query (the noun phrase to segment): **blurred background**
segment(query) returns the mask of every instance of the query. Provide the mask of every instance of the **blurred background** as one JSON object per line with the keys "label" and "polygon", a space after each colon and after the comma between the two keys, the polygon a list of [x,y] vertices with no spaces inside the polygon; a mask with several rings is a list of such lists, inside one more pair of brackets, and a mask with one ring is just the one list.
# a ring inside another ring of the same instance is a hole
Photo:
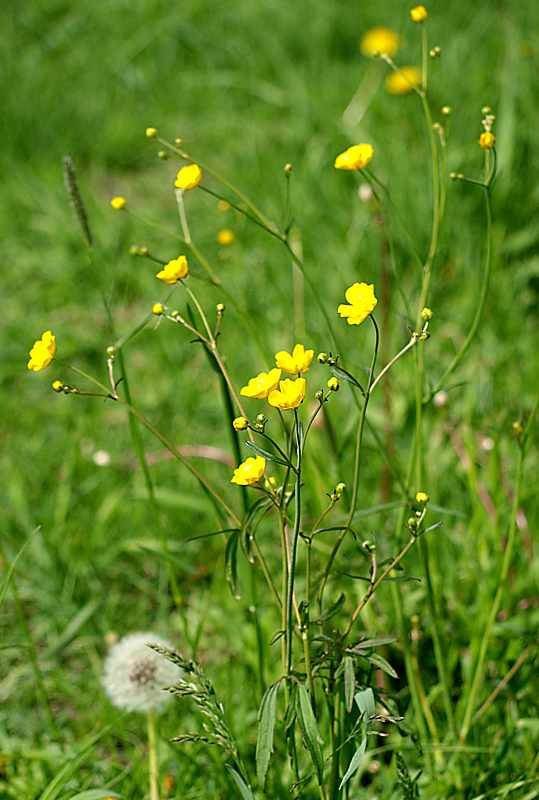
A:
{"label": "blurred background", "polygon": [[[111,305],[116,335],[127,333],[163,295],[149,261],[128,255],[131,244],[145,245],[161,259],[176,258],[178,221],[172,183],[180,161],[161,161],[144,128],[154,125],[168,141],[181,136],[185,149],[241,187],[275,221],[284,220],[284,163],[291,162],[294,237],[319,296],[331,315],[354,280],[380,281],[382,248],[371,205],[360,200],[357,177],[333,171],[334,155],[357,141],[374,144],[373,171],[388,186],[401,220],[423,254],[430,234],[430,161],[419,103],[415,95],[391,96],[383,87],[388,68],[359,55],[359,39],[371,26],[384,25],[402,34],[397,64],[419,64],[419,32],[408,23],[408,2],[241,0],[99,0],[5,0],[1,9],[1,163],[0,210],[2,321],[0,328],[2,561],[7,570],[24,540],[40,525],[17,565],[17,597],[11,593],[0,611],[4,650],[0,678],[0,731],[22,751],[45,736],[58,747],[90,730],[111,711],[97,689],[106,634],[156,626],[166,634],[168,624],[160,603],[156,533],[122,409],[101,402],[54,395],[51,379],[73,380],[66,365],[73,363],[104,380],[104,351],[115,338],[102,305],[103,292]],[[432,415],[430,492],[439,506],[453,511],[439,555],[449,605],[456,614],[454,637],[468,642],[477,594],[477,569],[489,574],[507,519],[515,459],[510,425],[531,407],[538,379],[539,197],[537,144],[539,8],[535,0],[433,2],[429,6],[429,42],[442,48],[441,59],[431,62],[432,111],[439,122],[444,104],[453,108],[447,127],[449,169],[479,177],[483,163],[477,143],[483,105],[493,107],[500,169],[494,192],[494,269],[483,325],[445,405]],[[305,287],[305,332],[292,311],[293,286],[290,261],[281,245],[206,194],[193,191],[187,198],[192,234],[228,289],[258,321],[266,363],[232,307],[225,314],[222,343],[236,384],[270,365],[274,350],[290,348],[299,333],[307,346],[326,351],[331,345],[310,288]],[[249,649],[231,634],[245,610],[231,599],[222,576],[222,542],[184,544],[187,536],[212,530],[211,512],[190,478],[144,435],[186,599],[192,645],[212,664],[224,691],[239,693],[227,665],[241,652],[249,675]],[[135,403],[178,445],[217,446],[230,458],[229,438],[215,395],[215,379],[202,354],[171,326],[149,326],[126,352]],[[430,304],[435,314],[427,353],[434,381],[464,338],[477,302],[484,252],[484,216],[481,194],[470,186],[451,184]],[[529,604],[500,634],[503,644],[527,636],[539,622],[534,590],[538,566],[530,532],[536,519],[533,454],[523,503],[527,510],[513,583],[515,608],[523,599]],[[387,347],[393,353],[408,340],[408,318],[403,297],[416,298],[420,279],[408,241],[395,226],[397,275],[393,276]],[[395,373],[390,414],[397,459],[405,461],[413,404],[411,369]],[[62,157],[73,158],[95,241],[95,257],[90,264],[63,184]],[[42,707],[34,716],[35,688],[22,619],[38,646],[55,725],[50,731]],[[26,370],[27,350],[48,327],[58,336],[58,361],[36,376]],[[38,758],[31,768],[18,766],[19,787],[40,787],[52,762]],[[372,440],[367,442],[366,485],[376,498],[382,466]],[[160,223],[164,232],[109,207],[110,197],[124,194],[134,215]],[[323,439],[312,457],[327,469],[320,489],[343,477],[335,464],[326,465]],[[343,448],[347,440],[349,403],[339,397],[335,422]],[[221,483],[230,478],[227,463],[203,462],[204,470]],[[197,283],[207,310],[222,299],[218,290]],[[369,357],[364,342],[346,363],[360,369]],[[351,122],[342,116],[355,94],[363,111]],[[215,237],[222,227],[234,230],[234,244],[222,248]],[[121,770],[122,756],[100,767],[107,778]],[[249,729],[240,698],[230,715]],[[351,350],[348,333],[336,324],[343,352]],[[385,426],[384,408],[372,408],[373,423]],[[126,721],[126,741],[137,739],[136,724]],[[493,503],[480,504],[482,486]],[[410,594],[411,613],[421,594]]]}

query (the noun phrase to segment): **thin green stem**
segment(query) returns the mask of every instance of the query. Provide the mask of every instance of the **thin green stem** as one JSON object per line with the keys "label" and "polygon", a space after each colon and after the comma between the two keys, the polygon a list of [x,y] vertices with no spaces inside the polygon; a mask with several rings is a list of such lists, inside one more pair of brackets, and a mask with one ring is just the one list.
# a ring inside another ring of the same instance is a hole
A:
{"label": "thin green stem", "polygon": [[159,785],[158,772],[157,747],[155,721],[155,713],[152,709],[147,712],[147,720],[149,771],[150,795],[150,800],[159,800]]}
{"label": "thin green stem", "polygon": [[476,335],[483,313],[490,281],[492,262],[492,214],[490,188],[484,185],[485,195],[486,227],[486,238],[485,263],[479,297],[476,307],[475,314],[469,331],[464,342],[434,387],[428,394],[423,402],[427,404],[441,388],[445,385],[448,378],[458,366],[466,354]]}
{"label": "thin green stem", "polygon": [[297,459],[294,498],[295,511],[294,526],[292,535],[290,565],[288,576],[286,617],[286,673],[289,677],[292,669],[293,631],[293,605],[295,574],[297,557],[297,550],[300,530],[301,528],[301,483],[302,461],[302,447],[300,433],[299,421],[297,409],[294,409],[294,428],[295,434]]}
{"label": "thin green stem", "polygon": [[469,690],[459,739],[461,744],[465,742],[471,726],[476,706],[476,698],[483,681],[484,673],[484,664],[491,635],[502,601],[512,560],[517,528],[517,519],[521,498],[526,450],[526,442],[528,434],[532,430],[539,402],[539,394],[527,424],[520,447],[514,496],[507,540],[497,584],[497,588],[483,632],[478,656]]}
{"label": "thin green stem", "polygon": [[351,503],[344,529],[338,536],[331,552],[322,577],[319,593],[319,604],[322,605],[324,590],[333,564],[341,545],[347,533],[350,529],[357,506],[359,491],[360,466],[361,462],[360,456],[368,404],[370,396],[370,391],[374,376],[379,344],[379,330],[374,317],[370,315],[370,319],[374,327],[375,339],[367,386],[362,405],[356,430],[354,457],[353,487]]}

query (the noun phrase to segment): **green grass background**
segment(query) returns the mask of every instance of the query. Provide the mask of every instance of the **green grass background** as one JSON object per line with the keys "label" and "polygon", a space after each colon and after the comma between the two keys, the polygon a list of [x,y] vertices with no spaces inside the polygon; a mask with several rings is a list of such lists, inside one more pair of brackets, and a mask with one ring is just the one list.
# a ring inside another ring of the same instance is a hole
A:
{"label": "green grass background", "polygon": [[[205,500],[187,474],[144,435],[174,554],[178,559],[189,625],[187,631],[170,615],[159,590],[159,561],[139,546],[157,547],[156,523],[146,501],[123,410],[102,402],[57,396],[49,388],[51,378],[73,379],[60,362],[75,364],[104,378],[104,350],[113,338],[101,303],[102,290],[109,296],[119,334],[128,331],[162,295],[150,263],[127,255],[131,243],[147,244],[160,258],[179,254],[174,238],[114,212],[108,206],[112,194],[125,194],[133,211],[174,231],[179,225],[171,185],[177,162],[158,162],[154,145],[143,137],[146,125],[155,125],[169,140],[181,135],[187,149],[244,188],[273,219],[283,220],[283,164],[293,163],[293,211],[309,274],[330,315],[354,279],[378,282],[380,273],[380,233],[356,195],[357,180],[331,168],[335,154],[355,141],[372,141],[376,174],[388,183],[395,203],[422,253],[430,226],[428,146],[416,97],[391,97],[382,90],[383,65],[372,65],[358,55],[358,40],[366,28],[385,23],[403,34],[399,63],[418,63],[417,30],[407,22],[408,2],[6,1],[0,10],[2,115],[0,217],[2,322],[0,330],[2,565],[5,574],[22,544],[39,524],[17,567],[1,609],[0,797],[35,798],[89,732],[114,725],[60,795],[67,798],[81,788],[112,785],[126,797],[144,797],[144,729],[136,718],[113,712],[99,687],[106,633],[156,628],[188,652],[197,652],[227,700],[227,713],[247,754],[256,739],[256,704],[242,690],[256,667],[246,599],[233,601],[222,574],[222,542],[184,544],[188,535],[207,532],[216,524]],[[538,390],[539,191],[537,187],[538,8],[534,0],[430,3],[429,41],[442,47],[442,58],[431,65],[432,108],[450,107],[450,168],[477,175],[482,165],[477,140],[484,103],[493,106],[499,143],[499,173],[494,195],[494,272],[482,327],[443,410],[431,413],[428,490],[437,506],[450,510],[435,541],[437,591],[447,618],[448,660],[456,676],[467,670],[470,643],[492,595],[506,529],[516,454],[510,423],[525,414]],[[199,191],[187,197],[193,237],[256,321],[265,346],[266,362],[231,307],[226,310],[222,343],[237,385],[271,363],[271,354],[293,344],[291,264],[280,245]],[[214,377],[183,333],[167,325],[150,326],[127,351],[133,394],[144,411],[177,444],[204,444],[229,449]],[[463,339],[477,300],[483,252],[482,198],[463,184],[449,186],[447,214],[430,304],[435,314],[427,352],[433,380],[440,374]],[[530,774],[538,735],[534,656],[525,665],[469,742],[487,753],[467,752],[464,769],[472,797]],[[523,501],[527,524],[520,531],[503,618],[498,621],[490,648],[484,697],[517,658],[538,628],[537,562],[532,533],[537,528],[537,455],[529,455]],[[177,797],[229,797],[229,787],[216,754],[162,744],[163,766],[177,776]],[[321,431],[313,444],[312,474],[317,490],[326,491],[351,473],[346,447],[351,398],[341,392],[331,410],[344,455],[342,467],[324,462],[325,440]],[[397,242],[398,277],[393,286],[391,352],[407,341],[407,317],[398,290],[415,299],[420,278],[405,238]],[[63,185],[62,156],[70,154],[77,168],[95,237],[97,257],[89,266]],[[396,368],[392,422],[400,467],[404,465],[413,415],[412,365]],[[353,130],[342,126],[342,113],[366,72],[380,67],[380,81],[362,121]],[[58,335],[59,364],[35,376],[26,370],[27,350],[45,328]],[[427,611],[421,584],[406,593],[406,610],[419,615],[426,632],[419,648],[427,688],[435,682]],[[334,319],[347,365],[359,370],[368,361],[368,334],[348,332]],[[331,343],[309,290],[305,293],[306,345],[328,350]],[[382,461],[372,439],[367,439],[364,506],[376,505]],[[378,634],[395,630],[388,592],[385,589],[364,622]],[[392,515],[369,517],[364,536],[375,535],[382,553],[392,554]],[[163,718],[163,740],[195,725],[190,708],[174,707]],[[394,770],[383,770],[368,791],[370,797],[392,797]],[[32,669],[29,636],[37,648],[50,719]],[[237,241],[221,252],[214,239],[220,227],[232,227]],[[219,464],[204,465],[210,475],[224,484],[230,469]],[[458,796],[449,792],[443,776],[426,797]],[[106,450],[112,463],[101,469],[92,461],[96,450]],[[478,498],[478,485],[491,495],[495,511],[488,512]],[[220,293],[197,284],[209,310]],[[372,421],[384,426],[380,400],[373,403]],[[265,632],[272,635],[271,614],[264,616]],[[406,685],[397,686],[406,708]]]}

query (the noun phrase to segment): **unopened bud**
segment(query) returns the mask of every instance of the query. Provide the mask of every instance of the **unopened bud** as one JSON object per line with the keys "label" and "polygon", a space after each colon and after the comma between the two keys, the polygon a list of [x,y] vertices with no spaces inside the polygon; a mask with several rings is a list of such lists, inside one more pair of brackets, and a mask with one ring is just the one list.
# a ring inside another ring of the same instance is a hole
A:
{"label": "unopened bud", "polygon": [[318,363],[323,364],[327,363],[328,359],[328,354],[324,352],[322,352],[318,354],[317,359]]}
{"label": "unopened bud", "polygon": [[217,314],[221,315],[224,313],[225,309],[225,305],[222,303],[218,303],[216,306],[216,308]]}
{"label": "unopened bud", "polygon": [[424,307],[421,312],[421,319],[425,322],[427,322],[431,320],[433,316],[433,314],[432,310],[428,307]]}
{"label": "unopened bud", "polygon": [[327,387],[330,391],[334,392],[338,391],[340,387],[340,383],[336,377],[331,377],[327,382]]}
{"label": "unopened bud", "polygon": [[64,389],[64,385],[62,381],[57,379],[53,381],[51,385],[53,390],[58,393],[62,391]]}
{"label": "unopened bud", "polygon": [[117,353],[117,348],[113,345],[106,347],[106,354],[109,359],[114,359]]}
{"label": "unopened bud", "polygon": [[291,163],[286,163],[284,167],[284,171],[286,175],[290,175],[293,170],[293,167]]}
{"label": "unopened bud", "polygon": [[165,308],[163,304],[159,303],[156,303],[152,305],[152,314],[158,316],[163,315],[165,312]]}

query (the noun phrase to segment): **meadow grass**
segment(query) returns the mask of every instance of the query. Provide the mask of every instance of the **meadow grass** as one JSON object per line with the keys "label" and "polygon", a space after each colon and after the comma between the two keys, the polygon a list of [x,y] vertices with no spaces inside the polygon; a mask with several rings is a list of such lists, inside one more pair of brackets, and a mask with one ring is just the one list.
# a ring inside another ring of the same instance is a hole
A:
{"label": "meadow grass", "polygon": [[[330,315],[347,368],[360,376],[370,361],[369,331],[352,336],[334,312],[347,286],[359,279],[379,285],[391,230],[397,273],[392,275],[382,363],[408,341],[410,319],[403,297],[417,302],[420,277],[407,229],[422,256],[428,247],[431,209],[428,147],[417,96],[390,97],[381,86],[387,67],[358,56],[358,37],[372,25],[384,24],[404,33],[399,63],[418,63],[418,36],[408,21],[408,4],[385,2],[364,9],[353,4],[259,3],[156,2],[75,5],[59,1],[6,4],[2,11],[3,144],[0,231],[3,245],[2,406],[2,632],[0,797],[69,799],[88,788],[137,799],[147,793],[145,725],[111,706],[101,687],[102,664],[112,636],[152,628],[171,639],[186,658],[198,658],[215,687],[252,776],[261,686],[248,567],[240,566],[241,600],[234,599],[224,575],[223,536],[187,541],[220,528],[211,505],[190,475],[145,431],[141,432],[159,509],[150,504],[123,408],[110,403],[54,395],[49,386],[57,367],[35,377],[25,370],[26,350],[42,330],[53,327],[65,359],[106,381],[104,349],[130,330],[163,295],[152,264],[127,252],[135,242],[165,260],[178,255],[177,239],[108,207],[111,195],[126,194],[132,212],[178,234],[178,213],[171,187],[179,160],[159,161],[143,130],[150,124],[240,186],[279,225],[285,220],[285,163],[292,163],[293,239],[320,300]],[[431,9],[429,41],[442,47],[442,57],[430,64],[433,110],[449,104],[449,169],[481,176],[480,108],[488,103],[497,115],[498,175],[493,191],[493,272],[482,323],[469,352],[451,379],[446,403],[426,414],[424,488],[432,496],[428,522],[444,523],[429,539],[433,587],[453,710],[459,727],[466,715],[465,695],[498,582],[517,478],[518,444],[511,423],[527,419],[537,392],[536,338],[539,277],[535,135],[539,15],[535,2],[476,3],[472,9],[456,1]],[[413,581],[402,585],[403,615],[412,630],[410,660],[420,679],[441,746],[420,740],[400,640],[381,650],[400,676],[388,682],[411,735],[370,738],[367,754],[348,797],[393,798],[420,769],[421,798],[536,797],[538,727],[535,689],[538,563],[532,536],[537,527],[536,451],[528,449],[512,561],[488,648],[473,723],[463,745],[449,731],[433,645],[433,621],[419,552],[412,551],[403,566]],[[219,212],[216,199],[197,190],[188,197],[190,230],[226,288],[258,323],[259,345],[217,287],[195,284],[207,310],[225,301],[221,343],[237,388],[298,339],[318,351],[334,350],[313,292],[305,285],[304,315],[295,308],[291,261],[282,246],[232,210]],[[221,460],[192,459],[216,485],[226,486],[234,457],[217,395],[217,383],[201,347],[164,321],[149,325],[125,351],[134,403],[175,445],[219,448]],[[450,186],[429,305],[435,312],[425,349],[430,379],[435,383],[464,339],[477,304],[484,252],[484,213],[480,190],[457,181]],[[400,500],[397,477],[404,474],[414,426],[413,356],[393,369],[389,397],[372,397],[363,450],[360,539],[376,539],[379,561],[395,554],[395,508],[376,509]],[[232,797],[237,791],[217,749],[168,741],[201,726],[193,704],[181,697],[159,720],[160,774],[175,776],[168,797]],[[309,519],[321,512],[324,493],[351,476],[354,404],[345,384],[329,405],[330,424],[314,431],[305,476],[311,487]],[[334,155],[356,141],[373,142],[377,176],[387,184],[401,222],[385,204],[386,225],[357,197],[358,179],[332,170]],[[96,241],[91,263],[63,186],[62,157],[73,157]],[[392,585],[383,586],[361,616],[361,632],[370,637],[399,634]],[[267,646],[276,628],[267,588],[257,576],[258,616],[266,649],[264,677],[267,686],[279,677],[279,645]],[[367,562],[346,542],[329,590],[335,600],[341,588],[359,601],[362,592],[347,574],[366,573]],[[347,128],[341,117],[358,86],[372,85],[360,123]],[[167,565],[172,565],[181,595],[180,614],[166,591]],[[215,236],[223,226],[235,231],[234,245],[220,249]],[[389,451],[391,472],[372,432],[376,429]],[[491,694],[507,675],[511,679],[491,704]],[[103,292],[111,305],[114,332],[102,303]],[[304,797],[318,797],[314,782],[302,789]],[[272,776],[274,796],[287,796]],[[278,534],[268,525],[265,541]]]}

